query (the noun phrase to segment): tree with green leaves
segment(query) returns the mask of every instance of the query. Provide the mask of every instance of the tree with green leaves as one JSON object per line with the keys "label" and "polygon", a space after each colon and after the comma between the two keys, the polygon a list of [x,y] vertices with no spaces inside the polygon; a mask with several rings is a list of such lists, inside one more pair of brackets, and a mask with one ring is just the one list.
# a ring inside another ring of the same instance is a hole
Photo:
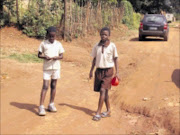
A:
{"label": "tree with green leaves", "polygon": [[1,25],[5,24],[9,24],[16,21],[14,21],[16,15],[15,6],[15,0],[4,0],[3,3],[3,20],[1,21],[4,21],[0,23],[3,23]]}
{"label": "tree with green leaves", "polygon": [[180,1],[178,0],[170,0],[170,3],[172,7],[173,12],[176,13],[180,14]]}
{"label": "tree with green leaves", "polygon": [[[138,21],[139,15],[133,12],[132,4],[126,0],[28,0],[25,7],[22,6],[22,1],[18,0],[4,0],[4,9],[6,17],[2,18],[6,20],[4,24],[6,25],[12,22],[16,24],[20,25],[24,33],[31,37],[44,38],[45,36],[47,27],[53,25],[58,27],[58,35],[65,36],[69,39],[76,38],[80,36],[84,36],[88,33],[93,33],[98,30],[102,27],[107,26],[112,28],[115,27],[119,27],[122,22],[129,27],[134,27],[134,25]],[[123,6],[123,11],[121,11],[120,5]]]}
{"label": "tree with green leaves", "polygon": [[58,24],[61,18],[61,14],[63,13],[62,8],[61,2],[57,3],[57,0],[53,0],[48,7],[44,1],[45,0],[31,0],[31,2],[28,9],[23,16],[22,21],[23,32],[29,36],[33,37],[44,38],[46,33],[46,29],[50,26],[54,25],[55,26]]}
{"label": "tree with green leaves", "polygon": [[148,13],[161,13],[161,11],[171,12],[172,11],[171,2],[170,0],[127,0],[130,1],[133,6],[134,10],[137,12],[145,14]]}

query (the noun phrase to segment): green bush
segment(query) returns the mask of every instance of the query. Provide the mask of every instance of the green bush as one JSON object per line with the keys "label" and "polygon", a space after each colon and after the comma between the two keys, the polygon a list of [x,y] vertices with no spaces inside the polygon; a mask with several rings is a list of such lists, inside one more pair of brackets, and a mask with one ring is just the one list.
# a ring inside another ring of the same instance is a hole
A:
{"label": "green bush", "polygon": [[0,25],[1,27],[8,23],[9,22],[8,15],[6,12],[3,12],[3,16],[0,21]]}
{"label": "green bush", "polygon": [[132,29],[133,28],[137,29],[139,26],[139,25],[141,18],[141,14],[137,13],[136,14],[133,10],[133,8],[130,2],[126,0],[122,0],[121,2],[121,6],[123,13],[122,23],[126,25],[130,28]]}
{"label": "green bush", "polygon": [[180,14],[179,13],[175,13],[174,17],[175,17],[177,21],[180,21]]}
{"label": "green bush", "polygon": [[139,26],[141,18],[141,14],[133,12],[133,26],[136,30]]}
{"label": "green bush", "polygon": [[133,27],[133,8],[130,2],[126,0],[122,0],[121,3],[121,7],[123,10],[123,14],[122,23],[126,25],[130,28]]}
{"label": "green bush", "polygon": [[102,12],[102,13],[103,26],[109,26],[111,24],[111,20],[109,19],[112,15],[112,13],[110,9],[108,7],[107,9],[103,9]]}
{"label": "green bush", "polygon": [[23,17],[22,22],[23,32],[29,36],[32,37],[44,38],[46,34],[46,29],[50,26],[56,26],[61,18],[61,16],[62,12],[63,12],[59,6],[61,5],[59,4],[58,4],[56,0],[53,0],[53,2],[49,8],[45,7],[45,6],[42,0],[38,0],[39,4],[36,6],[35,7],[33,3],[25,13]]}
{"label": "green bush", "polygon": [[28,10],[27,11],[23,17],[22,25],[23,27],[23,32],[29,36],[32,37],[34,36],[40,38],[44,38],[46,33],[46,30],[49,26],[54,25],[55,25],[54,22],[53,16],[49,13],[50,12],[46,10],[40,13],[36,9],[30,8],[32,9]]}
{"label": "green bush", "polygon": [[15,24],[17,20],[16,15],[15,4],[15,0],[4,0],[3,3],[3,16],[0,16],[0,26],[5,26],[6,24],[10,25],[8,24],[14,23]]}

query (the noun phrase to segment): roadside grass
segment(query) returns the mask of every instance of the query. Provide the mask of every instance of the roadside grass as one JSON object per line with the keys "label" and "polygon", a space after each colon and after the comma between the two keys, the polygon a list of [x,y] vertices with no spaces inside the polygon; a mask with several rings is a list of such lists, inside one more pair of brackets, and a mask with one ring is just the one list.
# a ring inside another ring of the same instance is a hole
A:
{"label": "roadside grass", "polygon": [[8,58],[13,59],[18,61],[22,63],[39,63],[43,62],[43,60],[39,58],[38,58],[36,54],[22,54],[14,53],[10,55],[6,58]]}
{"label": "roadside grass", "polygon": [[176,21],[176,22],[169,23],[169,27],[175,27],[173,28],[179,27],[180,23],[180,21]]}

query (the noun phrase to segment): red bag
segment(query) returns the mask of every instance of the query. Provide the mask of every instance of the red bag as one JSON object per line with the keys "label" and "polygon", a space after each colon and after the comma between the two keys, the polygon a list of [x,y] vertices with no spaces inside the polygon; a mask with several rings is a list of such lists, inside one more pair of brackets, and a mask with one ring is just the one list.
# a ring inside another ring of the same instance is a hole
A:
{"label": "red bag", "polygon": [[119,81],[117,77],[114,77],[111,82],[111,83],[113,86],[117,86],[119,83]]}

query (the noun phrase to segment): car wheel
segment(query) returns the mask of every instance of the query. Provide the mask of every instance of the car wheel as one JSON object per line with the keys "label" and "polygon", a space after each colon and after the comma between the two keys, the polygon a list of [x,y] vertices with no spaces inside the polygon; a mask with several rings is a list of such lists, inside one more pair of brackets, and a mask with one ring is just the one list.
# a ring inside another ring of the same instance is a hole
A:
{"label": "car wheel", "polygon": [[146,36],[142,36],[142,39],[145,40]]}
{"label": "car wheel", "polygon": [[168,41],[168,36],[164,36],[164,41]]}
{"label": "car wheel", "polygon": [[139,41],[143,41],[144,40],[144,36],[140,35],[139,36]]}

